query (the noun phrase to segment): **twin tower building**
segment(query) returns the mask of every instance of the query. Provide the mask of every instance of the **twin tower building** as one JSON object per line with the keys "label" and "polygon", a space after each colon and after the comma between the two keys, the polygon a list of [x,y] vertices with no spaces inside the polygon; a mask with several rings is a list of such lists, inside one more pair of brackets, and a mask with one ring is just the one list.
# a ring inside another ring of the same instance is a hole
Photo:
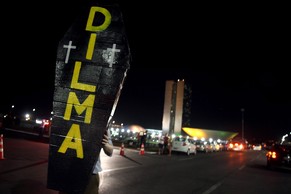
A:
{"label": "twin tower building", "polygon": [[200,139],[206,139],[204,140],[212,139],[216,140],[218,139],[223,140],[227,140],[232,139],[238,135],[238,132],[232,131],[234,130],[228,131],[216,130],[210,129],[206,129],[194,128],[190,127],[191,124],[190,120],[191,116],[192,90],[190,85],[186,84],[184,80],[180,80],[174,81],[170,80],[166,81],[164,102],[164,106],[162,122],[162,134],[168,133],[169,135],[176,134],[174,135],[180,134],[184,136],[186,135]]}
{"label": "twin tower building", "polygon": [[164,108],[163,112],[162,125],[162,131],[163,133],[174,134],[185,134],[182,130],[183,127],[190,127],[191,105],[191,100],[192,90],[190,86],[191,85],[186,84],[184,80],[180,80],[175,81],[171,80],[166,81],[165,90]]}

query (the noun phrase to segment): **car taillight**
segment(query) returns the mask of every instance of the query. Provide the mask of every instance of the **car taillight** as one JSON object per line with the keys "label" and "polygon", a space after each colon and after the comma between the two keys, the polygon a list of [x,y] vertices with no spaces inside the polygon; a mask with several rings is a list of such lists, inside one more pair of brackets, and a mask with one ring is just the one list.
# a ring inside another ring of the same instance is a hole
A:
{"label": "car taillight", "polygon": [[43,119],[43,121],[42,121],[44,125],[49,125],[49,120]]}
{"label": "car taillight", "polygon": [[272,151],[270,151],[266,154],[267,156],[268,157],[273,158],[277,158],[277,156],[276,152]]}
{"label": "car taillight", "polygon": [[185,146],[187,145],[184,141],[182,145]]}

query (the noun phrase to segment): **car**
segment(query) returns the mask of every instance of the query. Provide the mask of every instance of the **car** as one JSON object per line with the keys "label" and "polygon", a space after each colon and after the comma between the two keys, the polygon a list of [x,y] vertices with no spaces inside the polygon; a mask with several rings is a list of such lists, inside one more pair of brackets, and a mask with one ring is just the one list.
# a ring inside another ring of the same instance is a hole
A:
{"label": "car", "polygon": [[253,144],[252,147],[253,150],[260,151],[262,150],[262,145],[260,144]]}
{"label": "car", "polygon": [[213,152],[213,148],[209,142],[208,141],[196,140],[195,143],[197,152],[199,152],[208,153]]}
{"label": "car", "polygon": [[214,151],[217,152],[222,151],[222,145],[219,143],[215,142],[213,143],[214,147],[213,145],[214,149]]}
{"label": "car", "polygon": [[176,137],[172,140],[172,152],[179,152],[186,153],[188,155],[192,154],[196,155],[196,147],[195,143],[193,139],[189,137],[185,137],[180,136]]}
{"label": "car", "polygon": [[274,145],[269,149],[266,154],[267,163],[266,164],[268,169],[279,168],[287,168],[291,170],[291,143],[285,144],[280,144],[278,143]]}
{"label": "car", "polygon": [[232,140],[234,141],[230,141],[228,144],[227,149],[229,151],[244,151],[246,148],[247,150],[247,148],[246,144],[244,140]]}
{"label": "car", "polygon": [[48,133],[50,129],[51,125],[51,120],[46,118],[37,118],[35,121],[34,125],[33,130],[41,134],[41,135],[45,133]]}
{"label": "car", "polygon": [[135,138],[131,137],[128,137],[123,140],[121,141],[129,147],[134,147],[138,146],[138,139],[134,137]]}

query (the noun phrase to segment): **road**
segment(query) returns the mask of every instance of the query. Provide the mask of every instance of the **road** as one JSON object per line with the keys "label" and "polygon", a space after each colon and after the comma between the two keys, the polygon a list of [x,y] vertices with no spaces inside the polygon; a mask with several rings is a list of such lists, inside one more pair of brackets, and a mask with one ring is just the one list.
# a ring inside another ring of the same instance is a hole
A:
{"label": "road", "polygon": [[[270,170],[266,169],[265,162],[265,151],[256,151],[250,150],[243,152],[219,152],[206,154],[202,153],[190,156],[174,153],[170,156],[146,152],[142,155],[136,150],[124,149],[125,156],[120,155],[120,148],[116,146],[112,157],[107,156],[101,151],[101,159],[103,170],[101,177],[100,194],[114,193],[115,194],[159,194],[163,193],[168,194],[234,194],[259,194],[257,193],[272,194],[276,193],[285,194],[290,193],[291,189],[291,170],[284,170],[280,169]],[[44,140],[39,141],[35,138],[19,135],[18,137],[7,135],[4,138],[4,155],[5,159],[0,160],[0,194],[55,194],[59,192],[46,188],[47,163],[48,159],[48,143]]]}

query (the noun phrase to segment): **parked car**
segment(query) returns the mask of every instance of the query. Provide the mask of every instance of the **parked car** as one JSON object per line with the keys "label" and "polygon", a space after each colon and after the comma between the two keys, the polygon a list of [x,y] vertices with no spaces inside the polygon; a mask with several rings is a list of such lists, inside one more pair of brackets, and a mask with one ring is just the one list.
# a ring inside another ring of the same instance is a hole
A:
{"label": "parked car", "polygon": [[196,140],[195,143],[197,152],[199,152],[208,153],[213,152],[213,147],[209,142],[200,140]]}
{"label": "parked car", "polygon": [[35,118],[35,123],[33,125],[33,131],[37,132],[41,136],[46,133],[49,133],[51,125],[51,120],[46,118],[37,118],[36,120]]}
{"label": "parked car", "polygon": [[196,147],[195,143],[193,139],[188,137],[175,137],[172,142],[172,152],[179,152],[186,153],[188,155],[192,154],[196,155]]}
{"label": "parked car", "polygon": [[137,147],[138,145],[138,139],[133,137],[128,137],[123,140],[121,141],[128,147]]}
{"label": "parked car", "polygon": [[262,145],[260,144],[253,144],[252,147],[253,150],[261,151],[262,149]]}
{"label": "parked car", "polygon": [[217,152],[222,151],[222,147],[223,148],[221,144],[216,142],[213,143],[214,151]]}
{"label": "parked car", "polygon": [[276,167],[283,168],[287,168],[291,169],[291,143],[287,143],[289,144],[276,144],[270,148],[266,154],[267,163],[267,167],[271,169],[271,168]]}

